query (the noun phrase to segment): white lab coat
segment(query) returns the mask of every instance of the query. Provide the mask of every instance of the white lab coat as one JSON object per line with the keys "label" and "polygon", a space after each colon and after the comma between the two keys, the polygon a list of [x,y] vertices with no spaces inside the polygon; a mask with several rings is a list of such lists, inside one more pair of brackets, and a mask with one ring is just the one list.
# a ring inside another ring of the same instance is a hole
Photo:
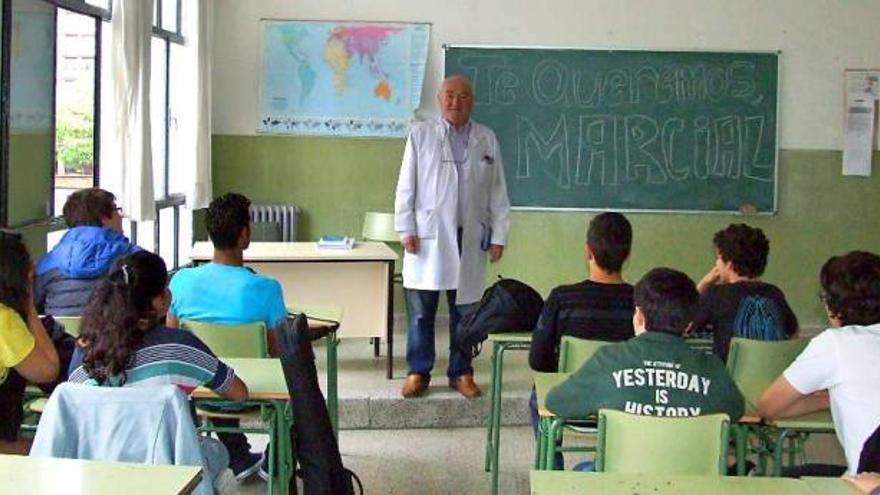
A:
{"label": "white lab coat", "polygon": [[465,207],[462,213],[462,244],[460,257],[457,245],[458,171],[454,162],[446,123],[439,119],[414,124],[409,134],[398,179],[395,202],[395,230],[399,233],[417,234],[421,245],[417,254],[405,253],[402,268],[404,288],[427,290],[444,290],[457,289],[457,304],[468,304],[479,300],[483,291],[487,254],[480,246],[490,244],[505,245],[509,226],[509,204],[499,145],[493,131],[487,127],[472,121],[469,137],[467,159],[461,168],[465,178],[462,192]]}

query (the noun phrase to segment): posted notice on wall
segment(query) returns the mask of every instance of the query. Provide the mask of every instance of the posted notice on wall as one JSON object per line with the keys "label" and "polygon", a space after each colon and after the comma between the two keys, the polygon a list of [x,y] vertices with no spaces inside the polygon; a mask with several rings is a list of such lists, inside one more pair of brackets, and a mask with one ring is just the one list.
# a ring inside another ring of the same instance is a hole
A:
{"label": "posted notice on wall", "polygon": [[846,84],[846,107],[845,142],[843,157],[843,175],[860,176],[871,176],[871,161],[872,157],[876,102],[880,96],[880,70],[846,70],[845,74]]}

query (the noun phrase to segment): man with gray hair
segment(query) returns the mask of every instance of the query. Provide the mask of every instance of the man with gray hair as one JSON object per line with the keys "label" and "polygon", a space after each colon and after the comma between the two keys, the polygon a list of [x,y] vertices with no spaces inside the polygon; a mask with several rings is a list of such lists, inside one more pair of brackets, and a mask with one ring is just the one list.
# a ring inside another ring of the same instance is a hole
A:
{"label": "man with gray hair", "polygon": [[[501,258],[507,235],[509,220],[509,203],[498,141],[490,128],[470,120],[474,96],[470,82],[463,76],[452,76],[443,81],[437,96],[441,117],[413,125],[407,141],[397,186],[395,202],[395,226],[405,250],[403,265],[403,282],[408,316],[407,349],[408,375],[401,392],[406,398],[419,396],[427,389],[435,359],[434,326],[440,291],[446,291],[450,317],[450,344],[463,314],[479,300],[483,289],[486,259],[493,263]],[[473,379],[471,361],[450,345],[450,358],[447,374],[450,386],[466,397],[476,397],[481,393]]]}

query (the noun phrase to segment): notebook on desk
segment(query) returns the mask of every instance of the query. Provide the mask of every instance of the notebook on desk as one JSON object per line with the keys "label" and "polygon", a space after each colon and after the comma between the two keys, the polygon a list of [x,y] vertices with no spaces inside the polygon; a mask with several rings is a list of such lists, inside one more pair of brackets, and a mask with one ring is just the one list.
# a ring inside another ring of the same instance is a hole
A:
{"label": "notebook on desk", "polygon": [[353,238],[345,236],[331,235],[323,235],[317,243],[318,247],[322,249],[353,249],[355,242]]}

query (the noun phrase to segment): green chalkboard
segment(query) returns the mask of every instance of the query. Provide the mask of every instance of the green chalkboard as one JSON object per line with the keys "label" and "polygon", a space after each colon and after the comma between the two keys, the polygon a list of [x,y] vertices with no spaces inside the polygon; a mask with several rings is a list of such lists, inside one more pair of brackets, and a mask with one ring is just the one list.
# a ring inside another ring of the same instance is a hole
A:
{"label": "green chalkboard", "polygon": [[476,97],[472,118],[493,128],[500,140],[511,203],[515,207],[681,211],[735,211],[746,208],[768,213],[776,211],[777,105],[778,53],[610,50],[446,46],[445,51],[445,74],[462,74],[472,81]]}

